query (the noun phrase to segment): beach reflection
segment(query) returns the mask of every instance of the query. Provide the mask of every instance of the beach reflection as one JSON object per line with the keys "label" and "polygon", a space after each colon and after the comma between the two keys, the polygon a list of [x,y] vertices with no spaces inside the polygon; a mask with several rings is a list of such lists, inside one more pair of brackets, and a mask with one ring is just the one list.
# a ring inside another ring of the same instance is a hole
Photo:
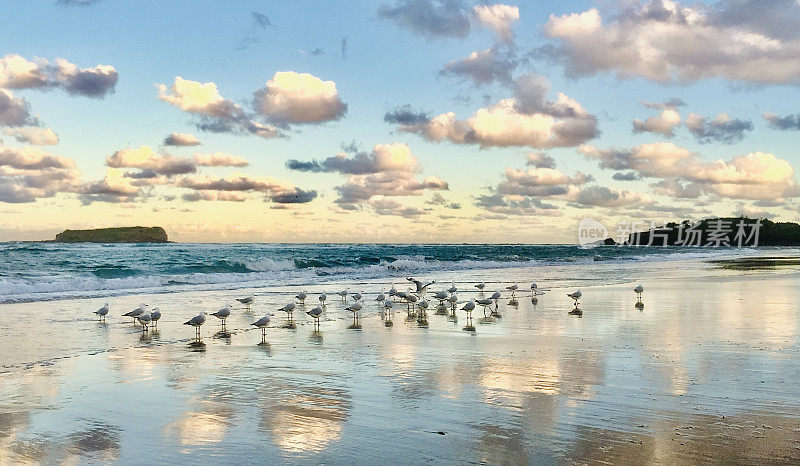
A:
{"label": "beach reflection", "polygon": [[163,430],[165,437],[176,440],[181,446],[196,446],[220,443],[224,437],[233,420],[234,414],[233,410],[225,403],[213,401],[198,402],[197,410],[187,412],[177,421],[166,425]]}

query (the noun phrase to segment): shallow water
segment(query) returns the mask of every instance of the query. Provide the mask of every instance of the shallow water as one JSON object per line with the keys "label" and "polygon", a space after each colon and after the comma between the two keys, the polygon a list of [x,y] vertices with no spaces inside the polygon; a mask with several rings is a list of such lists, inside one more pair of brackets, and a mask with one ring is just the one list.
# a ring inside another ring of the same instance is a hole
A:
{"label": "shallow water", "polygon": [[[463,300],[475,295],[473,283],[518,280],[525,289],[534,275],[541,287],[552,288],[533,305],[527,292],[513,306],[506,295],[499,310],[502,317],[484,323],[478,310],[475,333],[464,331],[465,315],[459,310],[457,323],[430,308],[427,328],[405,319],[405,309],[397,303],[392,328],[385,327],[373,299],[377,291],[391,286],[386,279],[325,284],[330,299],[319,333],[305,314],[296,311],[297,329],[283,329],[284,314],[276,312],[300,287],[279,287],[108,297],[112,310],[106,325],[93,320],[91,312],[107,299],[82,299],[0,305],[0,463],[37,462],[212,463],[272,462],[309,463],[447,462],[530,463],[594,462],[659,463],[722,461],[754,463],[800,461],[800,397],[798,353],[798,273],[796,269],[737,271],[696,261],[654,266],[641,263],[549,266],[536,268],[438,271],[436,290],[455,280]],[[233,296],[256,293],[252,314],[238,308],[228,321],[231,338],[213,338],[220,325],[212,316],[202,329],[204,347],[192,346],[193,329],[180,324],[201,309],[213,312]],[[146,337],[122,315],[143,301],[164,311],[159,330]],[[352,322],[335,292],[346,286],[366,294],[360,330],[347,329]],[[634,307],[633,283],[615,281],[614,277],[638,276],[645,287],[643,311]],[[264,346],[259,331],[247,326],[268,309],[275,315]],[[572,308],[565,286],[582,288],[582,318],[567,314]],[[312,293],[308,309],[318,301]]]}

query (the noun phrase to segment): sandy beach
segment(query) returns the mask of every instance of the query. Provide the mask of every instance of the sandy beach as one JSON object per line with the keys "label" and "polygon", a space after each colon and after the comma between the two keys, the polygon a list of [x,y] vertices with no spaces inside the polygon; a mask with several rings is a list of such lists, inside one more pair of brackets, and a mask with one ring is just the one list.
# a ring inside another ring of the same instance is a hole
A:
{"label": "sandy beach", "polygon": [[[384,326],[374,295],[392,284],[385,280],[323,284],[330,295],[346,285],[365,294],[360,331],[346,328],[352,323],[338,296],[331,296],[318,333],[304,312],[295,312],[297,329],[283,329],[285,315],[275,311],[300,289],[290,287],[141,295],[0,305],[0,463],[255,463],[586,463],[796,462],[800,460],[800,397],[798,355],[798,272],[795,264],[735,267],[696,261],[682,261],[655,268],[652,263],[597,265],[601,275],[622,267],[641,280],[607,284],[582,283],[575,271],[587,266],[445,272],[436,277],[445,289],[453,279],[466,299],[475,295],[473,283],[484,280],[493,288],[516,279],[525,290],[534,276],[552,277],[539,285],[550,290],[534,305],[526,289],[512,306],[505,295],[499,310],[502,317],[484,321],[476,311],[476,332],[463,331],[465,314],[459,310],[457,322],[430,309],[427,328],[405,319],[405,308],[397,303],[393,327]],[[191,346],[193,330],[181,323],[197,313],[251,292],[257,296],[251,312],[237,308],[228,321],[229,338],[214,338],[220,324],[212,316],[202,328],[203,346]],[[158,331],[146,336],[122,314],[143,302],[163,309]],[[265,345],[259,345],[261,333],[248,325],[268,309],[274,314]],[[583,316],[570,315],[571,301],[564,294],[581,285]],[[91,312],[108,300],[112,310],[105,324],[97,322]],[[644,310],[636,309],[634,284],[644,283]],[[311,295],[305,308],[316,305],[319,288],[305,287]]]}

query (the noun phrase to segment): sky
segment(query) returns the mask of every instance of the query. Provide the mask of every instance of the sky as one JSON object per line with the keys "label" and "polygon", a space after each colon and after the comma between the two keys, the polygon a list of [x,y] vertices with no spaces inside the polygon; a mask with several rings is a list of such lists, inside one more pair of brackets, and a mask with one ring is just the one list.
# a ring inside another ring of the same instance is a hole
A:
{"label": "sky", "polygon": [[799,222],[796,168],[800,162],[796,143],[800,130],[800,3],[795,0],[727,0],[700,2],[611,0],[490,3],[450,0],[388,0],[383,2],[42,0],[38,2],[6,2],[0,37],[0,241],[50,239],[63,229],[143,225],[164,226],[173,241],[204,242],[576,243],[580,220],[594,218],[611,231],[667,221],[737,215]]}

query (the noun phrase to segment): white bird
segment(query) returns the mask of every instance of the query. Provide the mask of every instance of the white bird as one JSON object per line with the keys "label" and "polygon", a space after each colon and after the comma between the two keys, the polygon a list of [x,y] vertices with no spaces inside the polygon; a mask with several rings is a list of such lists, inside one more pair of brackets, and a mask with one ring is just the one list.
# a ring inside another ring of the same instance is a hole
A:
{"label": "white bird", "polygon": [[266,329],[270,322],[270,314],[271,313],[267,312],[264,317],[262,317],[255,322],[254,321],[251,325],[261,329],[262,333],[262,343],[266,342],[265,341],[266,335]]}
{"label": "white bird", "polygon": [[360,302],[354,302],[354,303],[347,307],[345,309],[349,311],[357,314],[362,308],[362,306]]}
{"label": "white bird", "polygon": [[643,286],[642,285],[638,285],[638,286],[634,288],[634,290],[638,298],[641,299],[642,294],[644,290]]}
{"label": "white bird", "polygon": [[235,300],[242,304],[243,304],[247,306],[251,305],[254,301],[254,297],[255,296],[251,295],[250,296],[243,298],[236,298]]}
{"label": "white bird", "polygon": [[500,299],[501,295],[500,291],[496,291],[488,298],[496,301]]}
{"label": "white bird", "polygon": [[574,292],[566,295],[571,298],[572,298],[575,302],[576,307],[578,304],[578,300],[581,298],[582,294],[580,290]]}
{"label": "white bird", "polygon": [[457,294],[451,294],[447,299],[447,300],[451,305],[455,306],[458,300]]}
{"label": "white bird", "polygon": [[477,288],[481,291],[483,291],[485,287],[485,284],[482,282],[474,286]]}
{"label": "white bird", "polygon": [[295,309],[297,305],[293,302],[291,302],[280,308],[277,310],[285,312],[287,313],[287,315],[292,313]]}
{"label": "white bird", "polygon": [[145,309],[137,318],[137,319],[142,326],[142,331],[145,332],[148,330],[148,327],[151,322],[151,314],[149,310]]}
{"label": "white bird", "polygon": [[392,297],[396,296],[398,294],[398,290],[396,288],[395,284],[393,283],[391,288],[389,291],[389,296]]}
{"label": "white bird", "polygon": [[430,282],[426,284],[423,284],[422,282],[411,277],[407,277],[407,280],[415,284],[417,294],[424,294],[426,291],[428,286],[435,283],[435,280]]}
{"label": "white bird", "polygon": [[457,291],[457,287],[454,284],[454,282],[451,282],[451,287],[447,289],[447,292],[451,293],[451,294],[456,292]]}
{"label": "white bird", "polygon": [[157,328],[158,322],[161,318],[162,314],[159,308],[157,307],[151,311],[151,321],[153,326]]}
{"label": "white bird", "polygon": [[377,296],[375,300],[379,302],[383,302],[386,298],[383,292],[381,291]]}
{"label": "white bird", "polygon": [[422,299],[417,305],[417,307],[421,309],[423,312],[423,313],[428,309],[429,305],[427,301],[428,300]]}
{"label": "white bird", "polygon": [[99,316],[99,320],[104,320],[106,315],[108,314],[110,309],[108,303],[105,303],[105,305],[99,309],[93,312]]}
{"label": "white bird", "polygon": [[323,312],[322,308],[320,306],[316,306],[310,310],[306,312],[306,313],[314,319],[315,325],[315,326],[319,327],[319,319]]}
{"label": "white bird", "polygon": [[486,308],[494,304],[496,305],[496,303],[493,299],[487,298],[485,299],[479,299],[474,302],[484,307],[484,316],[486,313]]}
{"label": "white bird", "polygon": [[231,315],[232,306],[229,304],[224,307],[213,313],[211,315],[216,317],[221,320],[222,326],[225,327],[226,319]]}
{"label": "white bird", "polygon": [[449,296],[447,291],[436,291],[433,295],[434,298],[438,300],[440,305],[442,305],[444,301],[448,299],[448,295]]}
{"label": "white bird", "polygon": [[465,304],[461,309],[468,313],[471,313],[475,308],[475,301],[474,299],[470,299],[470,301],[466,303]]}
{"label": "white bird", "polygon": [[512,299],[515,295],[515,293],[518,288],[518,286],[516,282],[513,283],[515,284],[506,287],[506,289],[512,292]]}
{"label": "white bird", "polygon": [[323,291],[321,295],[319,296],[319,300],[322,306],[325,306],[325,302],[327,298],[327,294]]}
{"label": "white bird", "polygon": [[144,304],[140,304],[140,306],[133,310],[127,313],[123,314],[123,316],[132,317],[133,319],[133,323],[137,322],[136,321],[136,318],[139,316],[147,309],[148,305]]}
{"label": "white bird", "polygon": [[307,294],[305,291],[302,291],[302,292],[298,294],[295,296],[300,302],[304,304]]}
{"label": "white bird", "polygon": [[357,293],[352,294],[352,298],[356,301],[358,301],[362,299],[362,294],[361,296],[360,292],[355,292]]}
{"label": "white bird", "polygon": [[393,306],[393,304],[391,300],[387,300],[383,302],[383,306],[387,311],[391,309]]}
{"label": "white bird", "polygon": [[536,283],[532,283],[530,288],[531,288],[532,291],[536,291],[538,287]]}
{"label": "white bird", "polygon": [[189,325],[195,327],[196,331],[196,337],[199,341],[200,337],[200,328],[206,321],[206,314],[203,310],[201,313],[196,316],[185,322],[184,321],[184,325]]}
{"label": "white bird", "polygon": [[347,288],[346,289],[339,292],[338,293],[338,294],[344,302],[349,292]]}

